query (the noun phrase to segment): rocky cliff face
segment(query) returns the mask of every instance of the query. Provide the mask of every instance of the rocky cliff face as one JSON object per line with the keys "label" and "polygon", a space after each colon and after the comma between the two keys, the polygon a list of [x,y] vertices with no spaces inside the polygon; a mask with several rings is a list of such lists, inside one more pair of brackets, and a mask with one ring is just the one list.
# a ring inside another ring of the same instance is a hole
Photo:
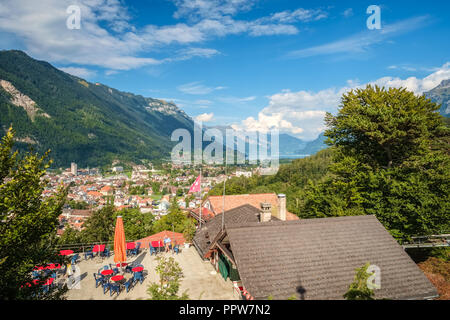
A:
{"label": "rocky cliff face", "polygon": [[11,95],[11,99],[10,102],[14,105],[21,107],[25,110],[32,122],[34,122],[36,115],[41,116],[49,118],[51,117],[47,113],[43,112],[37,107],[35,102],[30,98],[26,95],[17,90],[11,83],[5,80],[0,80],[0,85],[5,91]]}
{"label": "rocky cliff face", "polygon": [[171,148],[177,143],[171,141],[171,133],[178,128],[184,128],[193,133],[193,120],[173,103],[120,91],[99,83],[92,83],[64,72],[43,61],[37,61],[21,51],[0,51],[0,126],[4,131],[12,125],[16,132],[17,148],[28,151],[30,143],[35,145],[35,151],[42,154],[50,149],[55,166],[67,166],[76,161],[80,166],[98,166],[107,165],[115,159],[137,163],[143,160],[156,160],[170,157]]}
{"label": "rocky cliff face", "polygon": [[449,79],[442,81],[440,85],[430,91],[425,93],[426,96],[430,98],[437,103],[441,104],[440,112],[443,116],[450,117],[450,79]]}

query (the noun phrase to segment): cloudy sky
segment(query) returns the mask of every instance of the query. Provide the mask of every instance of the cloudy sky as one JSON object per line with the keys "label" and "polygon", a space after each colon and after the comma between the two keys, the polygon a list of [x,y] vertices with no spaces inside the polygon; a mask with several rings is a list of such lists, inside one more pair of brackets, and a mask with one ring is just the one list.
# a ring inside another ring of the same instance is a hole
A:
{"label": "cloudy sky", "polygon": [[[396,87],[403,86],[419,94],[436,86],[444,79],[450,78],[450,2],[441,0],[417,1],[391,1],[378,4],[381,10],[381,30],[368,30],[366,22],[370,15],[366,11],[373,1],[203,0],[148,0],[144,1],[94,0],[1,0],[0,5],[0,49],[22,49],[34,58],[48,61],[60,69],[93,82],[100,82],[118,89],[150,97],[173,101],[190,115],[211,125],[228,125],[249,130],[263,130],[274,128],[306,140],[312,140],[324,129],[323,118],[325,112],[336,112],[341,96],[347,90],[370,83]],[[66,22],[72,13],[66,9],[72,5],[80,7],[80,29],[69,29]]]}

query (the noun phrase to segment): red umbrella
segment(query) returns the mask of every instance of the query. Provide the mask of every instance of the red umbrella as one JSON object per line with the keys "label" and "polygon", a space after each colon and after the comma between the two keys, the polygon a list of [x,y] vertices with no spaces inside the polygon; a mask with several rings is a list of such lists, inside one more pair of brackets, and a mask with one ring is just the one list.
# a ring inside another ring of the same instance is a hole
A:
{"label": "red umbrella", "polygon": [[126,243],[124,230],[123,221],[121,216],[118,216],[116,222],[115,232],[114,243],[114,262],[124,262],[127,260],[126,255]]}

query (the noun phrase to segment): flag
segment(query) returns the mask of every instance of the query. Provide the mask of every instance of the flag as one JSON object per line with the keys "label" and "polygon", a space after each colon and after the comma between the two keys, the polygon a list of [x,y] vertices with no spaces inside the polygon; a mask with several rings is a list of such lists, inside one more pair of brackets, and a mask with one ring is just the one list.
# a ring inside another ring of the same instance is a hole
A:
{"label": "flag", "polygon": [[192,185],[188,193],[194,192],[198,192],[200,191],[201,183],[201,176],[200,174]]}

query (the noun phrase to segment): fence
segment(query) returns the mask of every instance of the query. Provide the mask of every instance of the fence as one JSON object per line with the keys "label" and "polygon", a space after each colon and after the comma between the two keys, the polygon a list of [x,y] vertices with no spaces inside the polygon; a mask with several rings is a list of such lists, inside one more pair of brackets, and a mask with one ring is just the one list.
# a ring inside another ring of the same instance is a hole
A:
{"label": "fence", "polygon": [[436,235],[422,236],[412,237],[412,242],[403,244],[403,248],[405,249],[410,248],[422,248],[445,247],[449,247],[450,245],[450,234],[439,234],[441,235]]}
{"label": "fence", "polygon": [[[114,245],[114,241],[107,241],[105,242],[101,242],[83,243],[65,244],[56,246],[56,248],[55,248],[58,252],[61,250],[73,250],[75,254],[76,253],[84,253],[91,250],[95,245],[106,245],[106,248],[109,248],[112,253],[113,251]],[[130,240],[126,242],[136,242],[137,240]]]}

